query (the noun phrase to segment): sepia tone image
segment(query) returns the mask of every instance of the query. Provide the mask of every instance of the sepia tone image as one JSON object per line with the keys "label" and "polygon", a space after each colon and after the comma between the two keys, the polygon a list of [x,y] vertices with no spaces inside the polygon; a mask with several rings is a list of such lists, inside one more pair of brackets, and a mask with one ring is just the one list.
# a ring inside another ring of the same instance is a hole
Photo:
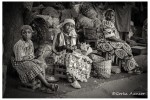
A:
{"label": "sepia tone image", "polygon": [[2,88],[2,94],[3,98],[147,98],[148,89],[147,52],[148,42],[147,44],[148,2],[124,2],[88,1],[77,1],[75,2],[71,1],[65,2],[55,1],[47,2],[49,1],[20,2],[18,1],[12,2],[2,1],[2,27],[3,61],[2,67],[3,71]]}

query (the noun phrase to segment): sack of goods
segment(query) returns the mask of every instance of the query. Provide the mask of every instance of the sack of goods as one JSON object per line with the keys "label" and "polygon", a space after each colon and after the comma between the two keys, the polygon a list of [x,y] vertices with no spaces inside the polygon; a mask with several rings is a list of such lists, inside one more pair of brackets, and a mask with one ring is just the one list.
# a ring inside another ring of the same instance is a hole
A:
{"label": "sack of goods", "polygon": [[47,23],[49,28],[56,28],[60,23],[59,18],[52,17],[49,15],[36,15],[39,17],[43,18]]}
{"label": "sack of goods", "polygon": [[86,4],[81,6],[81,10],[82,14],[91,19],[93,19],[97,17],[97,13],[96,12],[92,6],[93,5],[88,4],[90,5]]}
{"label": "sack of goods", "polygon": [[50,15],[52,17],[59,18],[60,15],[58,11],[52,7],[48,7],[46,8],[42,11],[42,15]]}
{"label": "sack of goods", "polygon": [[77,11],[76,13],[74,9],[63,9],[65,10],[61,10],[60,13],[60,21],[63,22],[66,18],[73,19],[77,17],[78,16]]}
{"label": "sack of goods", "polygon": [[110,78],[111,74],[111,60],[106,60],[108,61],[97,62],[93,62],[93,68],[96,74],[97,74],[97,78],[107,78],[105,79]]}
{"label": "sack of goods", "polygon": [[94,26],[93,20],[87,17],[85,17],[85,16],[80,14],[78,17],[79,25],[80,27],[93,28]]}

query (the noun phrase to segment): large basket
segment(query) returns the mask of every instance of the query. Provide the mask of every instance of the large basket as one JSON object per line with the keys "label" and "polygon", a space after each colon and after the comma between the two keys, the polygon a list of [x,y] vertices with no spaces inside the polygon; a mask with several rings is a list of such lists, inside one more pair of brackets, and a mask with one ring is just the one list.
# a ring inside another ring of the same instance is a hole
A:
{"label": "large basket", "polygon": [[110,78],[111,74],[111,60],[106,60],[108,61],[97,62],[93,62],[93,65],[95,73],[96,73],[98,78]]}

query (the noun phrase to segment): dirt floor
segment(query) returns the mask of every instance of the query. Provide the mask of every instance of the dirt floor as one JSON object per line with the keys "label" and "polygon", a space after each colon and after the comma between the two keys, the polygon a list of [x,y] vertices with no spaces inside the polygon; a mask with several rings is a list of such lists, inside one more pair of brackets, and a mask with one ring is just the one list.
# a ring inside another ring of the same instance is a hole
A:
{"label": "dirt floor", "polygon": [[[46,97],[51,98],[63,98],[66,93],[67,95],[67,93],[79,90],[77,89],[72,88],[68,82],[64,79],[62,79],[58,82],[57,83],[60,87],[58,93],[54,94],[48,94],[37,91],[33,92],[24,90],[21,90],[16,87],[18,87],[20,83],[18,82],[19,80],[15,78],[9,77],[7,79],[6,89],[5,91],[4,98],[48,98]],[[120,73],[122,74],[112,74],[111,78],[109,79],[98,79],[91,77],[88,81],[87,83],[80,83],[82,87],[82,89],[80,89],[80,90],[85,89],[89,89],[93,90],[96,87],[103,83],[106,83],[112,81],[121,79],[126,78],[128,78],[132,76],[136,76],[137,75],[133,75],[125,73]]]}
{"label": "dirt floor", "polygon": [[[85,97],[86,99],[86,95],[90,94],[89,95],[89,96],[92,95],[92,96],[91,97],[95,96],[96,97],[104,97],[99,95],[96,93],[102,93],[99,91],[104,91],[99,88],[95,90],[95,88],[101,86],[103,84],[105,88],[105,90],[109,91],[109,89],[111,86],[113,90],[113,87],[122,86],[123,84],[125,82],[126,84],[124,85],[128,88],[125,88],[125,90],[128,89],[133,88],[131,87],[138,88],[139,85],[144,84],[146,84],[145,85],[147,89],[147,73],[144,73],[140,75],[135,75],[122,72],[123,73],[117,74],[112,74],[110,79],[99,79],[91,77],[89,78],[87,83],[80,83],[82,87],[81,89],[75,89],[71,87],[67,80],[63,79],[60,80],[56,83],[59,84],[59,88],[60,87],[58,92],[54,94],[50,94],[44,93],[37,91],[33,92],[24,90],[21,90],[16,87],[18,87],[20,83],[18,78],[13,78],[15,77],[9,76],[7,78],[7,82],[5,92],[3,98],[57,98],[74,97],[72,98],[76,97],[77,98],[79,96],[74,94],[80,94],[79,98],[80,97]],[[141,66],[147,66],[147,62],[145,60],[145,63],[141,63],[143,62],[142,58],[147,56],[139,56],[141,57],[136,57],[136,60],[139,64]],[[129,81],[131,77],[136,77],[131,81],[133,82]],[[121,90],[125,87],[121,87],[116,89],[120,90],[119,89]],[[93,91],[94,94],[93,94],[89,92],[87,91]],[[102,94],[108,94],[104,92],[103,92]],[[133,83],[131,85],[127,83]],[[124,79],[127,81],[123,82]],[[136,85],[136,83],[139,83],[137,86]],[[108,83],[108,89],[107,87],[106,83],[107,85]],[[134,84],[135,84],[136,87],[134,87]],[[144,67],[146,68],[148,67]],[[143,82],[141,83],[139,82]],[[112,84],[114,85],[111,85]]]}

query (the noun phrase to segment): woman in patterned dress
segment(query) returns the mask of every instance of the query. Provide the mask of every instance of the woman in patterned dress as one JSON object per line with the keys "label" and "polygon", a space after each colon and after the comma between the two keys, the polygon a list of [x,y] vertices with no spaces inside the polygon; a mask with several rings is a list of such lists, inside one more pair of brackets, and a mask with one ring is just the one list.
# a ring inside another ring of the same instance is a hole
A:
{"label": "woman in patterned dress", "polygon": [[76,42],[77,35],[75,31],[75,23],[73,19],[65,19],[63,23],[62,24],[61,23],[59,27],[61,30],[61,32],[55,35],[54,41],[53,44],[53,50],[56,54],[55,58],[55,62],[60,64],[65,65],[68,78],[68,80],[74,88],[81,88],[80,83],[79,85],[78,80],[82,82],[87,82],[88,77],[89,79],[91,68],[91,62],[92,62],[90,58],[85,55],[81,54],[82,53],[77,53],[75,50],[77,49]]}
{"label": "woman in patterned dress", "polygon": [[43,85],[49,89],[51,89],[53,91],[57,91],[58,87],[58,85],[56,84],[52,84],[48,83],[46,79],[45,78],[43,67],[46,65],[44,64],[40,61],[36,59],[33,58],[35,58],[34,53],[34,49],[33,44],[31,40],[33,30],[32,30],[31,26],[27,25],[23,25],[21,28],[21,34],[22,38],[15,44],[13,49],[15,56],[14,63],[15,61],[15,66],[14,66],[18,73],[22,83],[25,84],[32,82],[36,79],[39,79],[42,83]]}
{"label": "woman in patterned dress", "polygon": [[121,64],[125,71],[130,72],[128,73],[133,72],[141,73],[140,68],[136,62],[133,57],[131,48],[130,47],[125,41],[121,40],[118,32],[114,24],[115,20],[115,14],[114,10],[110,9],[108,9],[104,14],[104,20],[102,22],[102,31],[104,35],[104,38],[99,40],[98,45],[98,49],[104,52],[108,52],[112,55],[110,56],[114,55],[118,58],[122,60],[122,63]]}

